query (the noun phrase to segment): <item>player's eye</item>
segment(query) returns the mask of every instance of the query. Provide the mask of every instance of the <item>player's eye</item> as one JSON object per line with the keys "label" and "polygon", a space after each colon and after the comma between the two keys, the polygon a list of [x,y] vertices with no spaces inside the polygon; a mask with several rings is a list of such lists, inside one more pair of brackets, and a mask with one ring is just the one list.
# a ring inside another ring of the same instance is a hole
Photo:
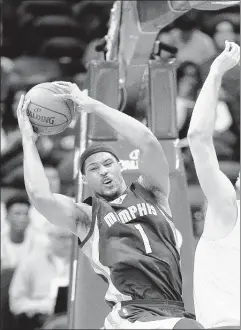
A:
{"label": "player's eye", "polygon": [[94,167],[90,168],[90,171],[94,171],[97,170],[97,167]]}
{"label": "player's eye", "polygon": [[105,163],[106,166],[110,166],[113,162],[111,161],[109,161]]}

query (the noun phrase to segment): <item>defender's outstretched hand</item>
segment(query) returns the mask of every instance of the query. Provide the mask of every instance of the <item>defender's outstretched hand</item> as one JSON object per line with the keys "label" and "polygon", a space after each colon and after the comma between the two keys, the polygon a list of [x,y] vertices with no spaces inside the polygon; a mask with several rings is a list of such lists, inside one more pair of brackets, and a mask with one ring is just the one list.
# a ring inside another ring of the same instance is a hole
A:
{"label": "defender's outstretched hand", "polygon": [[222,76],[228,71],[238,64],[240,61],[240,48],[236,43],[232,42],[225,41],[225,48],[223,52],[215,59],[211,66],[211,71],[212,71],[221,76]]}
{"label": "defender's outstretched hand", "polygon": [[62,81],[57,81],[52,83],[60,92],[60,94],[57,94],[57,96],[65,99],[69,99],[73,101],[77,105],[76,110],[79,112],[83,110],[84,111],[90,113],[94,111],[94,107],[100,102],[88,96],[86,91],[81,91],[75,83],[73,83]]}
{"label": "defender's outstretched hand", "polygon": [[17,110],[17,117],[19,126],[22,136],[23,139],[31,139],[35,142],[37,140],[38,136],[33,130],[33,128],[29,120],[29,118],[27,114],[27,109],[29,105],[30,101],[31,100],[25,100],[25,99],[24,95],[21,95]]}

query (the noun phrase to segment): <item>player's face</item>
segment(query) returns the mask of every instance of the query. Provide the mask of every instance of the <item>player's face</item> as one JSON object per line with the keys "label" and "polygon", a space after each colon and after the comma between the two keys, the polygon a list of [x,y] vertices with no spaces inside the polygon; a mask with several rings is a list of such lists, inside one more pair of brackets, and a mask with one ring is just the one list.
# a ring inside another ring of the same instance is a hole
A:
{"label": "player's face", "polygon": [[125,188],[125,184],[121,173],[121,169],[120,165],[114,156],[107,152],[100,152],[89,156],[85,162],[85,180],[94,191],[96,194],[101,196],[109,200],[113,199],[117,197],[122,193]]}

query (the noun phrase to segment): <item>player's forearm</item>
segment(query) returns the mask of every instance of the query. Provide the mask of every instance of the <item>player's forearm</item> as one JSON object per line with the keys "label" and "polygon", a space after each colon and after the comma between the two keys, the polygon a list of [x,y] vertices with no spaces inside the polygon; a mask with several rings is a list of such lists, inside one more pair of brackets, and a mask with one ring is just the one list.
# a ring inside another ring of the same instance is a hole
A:
{"label": "player's forearm", "polygon": [[188,133],[188,137],[190,142],[193,138],[199,138],[203,137],[206,138],[210,138],[213,136],[215,125],[216,115],[216,111],[219,93],[221,85],[222,76],[213,70],[211,69],[207,78],[201,90],[197,100],[193,111]]}
{"label": "player's forearm", "polygon": [[113,128],[117,132],[125,139],[131,143],[138,148],[143,147],[154,136],[152,132],[144,125],[140,122],[133,118],[119,111],[109,107],[104,104],[100,102],[94,107],[94,113],[101,118]]}
{"label": "player's forearm", "polygon": [[46,197],[50,195],[51,193],[49,182],[47,178],[35,143],[32,139],[23,139],[24,163],[24,177],[26,189],[31,200],[34,202],[37,197],[45,196]]}

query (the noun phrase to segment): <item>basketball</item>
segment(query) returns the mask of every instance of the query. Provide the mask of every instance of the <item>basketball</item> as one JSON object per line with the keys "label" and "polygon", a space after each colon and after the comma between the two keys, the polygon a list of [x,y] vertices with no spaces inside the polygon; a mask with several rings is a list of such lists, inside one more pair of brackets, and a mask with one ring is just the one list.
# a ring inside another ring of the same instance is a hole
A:
{"label": "basketball", "polygon": [[30,103],[27,110],[27,114],[35,132],[44,135],[54,135],[63,132],[68,126],[72,120],[74,113],[74,105],[73,101],[54,96],[61,93],[50,83],[42,83],[37,85],[30,89],[26,95],[26,98],[30,99]]}

